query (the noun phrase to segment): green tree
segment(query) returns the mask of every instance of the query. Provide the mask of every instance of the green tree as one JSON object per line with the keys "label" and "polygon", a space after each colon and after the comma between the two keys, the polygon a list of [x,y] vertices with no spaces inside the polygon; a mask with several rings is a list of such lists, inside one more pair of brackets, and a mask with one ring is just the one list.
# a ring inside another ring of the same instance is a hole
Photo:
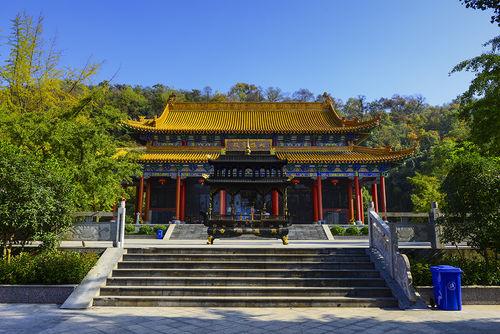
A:
{"label": "green tree", "polygon": [[42,32],[42,19],[35,20],[26,14],[20,14],[13,21],[13,28],[8,44],[11,51],[5,60],[5,65],[0,68],[0,138],[17,147],[32,154],[43,163],[55,161],[68,180],[73,183],[79,196],[75,203],[75,208],[83,210],[110,209],[112,205],[122,193],[121,182],[130,180],[131,176],[138,173],[138,165],[132,161],[128,155],[117,154],[118,148],[128,144],[117,139],[120,129],[120,123],[127,115],[121,111],[108,105],[109,86],[105,83],[95,86],[89,86],[89,80],[97,69],[97,65],[88,64],[81,70],[76,71],[60,69],[59,58],[53,48],[45,49]]}
{"label": "green tree", "polygon": [[460,96],[461,110],[461,114],[465,119],[469,121],[471,129],[471,140],[479,146],[484,154],[494,156],[500,156],[500,45],[500,36],[498,36],[484,45],[491,45],[491,50],[481,55],[462,62],[457,65],[452,69],[451,73],[462,71],[467,71],[474,72],[475,76],[471,83],[469,89]]}
{"label": "green tree", "polygon": [[467,8],[477,9],[482,10],[482,11],[491,9],[494,11],[494,15],[491,16],[491,23],[495,23],[496,22],[500,27],[500,2],[497,0],[460,0],[466,7]]}
{"label": "green tree", "polygon": [[480,252],[484,258],[488,267],[490,260],[490,251],[493,250],[496,255],[494,259],[496,262],[500,248],[500,158],[482,157],[476,154],[464,156],[453,164],[441,187],[441,191],[445,194],[445,204],[443,208],[445,215],[442,222],[443,228],[443,237],[445,242],[457,243],[464,242]]}
{"label": "green tree", "polygon": [[237,83],[231,87],[228,93],[228,97],[231,101],[254,102],[258,102],[263,100],[263,96],[261,88],[255,85],[246,83]]}
{"label": "green tree", "polygon": [[28,241],[37,240],[52,240],[71,224],[70,214],[76,201],[76,191],[67,168],[55,159],[42,160],[29,151],[23,150],[0,139],[0,245],[4,250],[4,258],[10,259],[10,249],[14,243],[24,244]]}
{"label": "green tree", "polygon": [[109,93],[107,97],[109,104],[120,110],[124,112],[129,116],[133,118],[137,118],[140,116],[148,116],[148,101],[139,88],[133,88],[128,85],[116,85],[110,88]]}
{"label": "green tree", "polygon": [[434,202],[442,203],[443,195],[440,191],[440,183],[437,177],[433,176],[424,175],[417,172],[415,176],[409,178],[410,184],[414,187],[411,195],[411,199],[413,206],[413,210],[420,212],[428,212],[430,208],[430,203],[436,201]]}

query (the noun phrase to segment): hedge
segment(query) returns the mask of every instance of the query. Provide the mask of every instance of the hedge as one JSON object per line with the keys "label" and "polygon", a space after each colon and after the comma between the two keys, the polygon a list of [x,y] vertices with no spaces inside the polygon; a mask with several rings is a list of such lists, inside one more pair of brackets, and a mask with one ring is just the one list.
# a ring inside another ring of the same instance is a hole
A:
{"label": "hedge", "polygon": [[330,229],[332,235],[337,236],[365,236],[369,234],[368,227],[368,226],[359,227],[355,226],[351,226],[347,228],[337,225],[333,225]]}
{"label": "hedge", "polygon": [[168,226],[164,225],[140,225],[138,230],[136,233],[136,225],[132,224],[126,224],[125,227],[125,233],[129,235],[155,235],[158,230],[161,229],[166,233],[167,227]]}
{"label": "hedge", "polygon": [[69,251],[57,251],[45,251],[38,253],[31,253],[23,252],[16,256],[13,256],[10,263],[0,259],[0,284],[78,284],[95,264],[100,256],[95,253],[81,253]]}
{"label": "hedge", "polygon": [[432,276],[430,270],[431,266],[444,264],[459,267],[463,272],[461,280],[461,285],[475,285],[496,286],[500,286],[500,263],[491,263],[488,267],[484,261],[478,258],[460,258],[456,256],[444,256],[444,257],[430,261],[426,261],[421,259],[417,261],[410,258],[412,278],[413,278],[413,285],[418,286],[427,286],[432,285]]}

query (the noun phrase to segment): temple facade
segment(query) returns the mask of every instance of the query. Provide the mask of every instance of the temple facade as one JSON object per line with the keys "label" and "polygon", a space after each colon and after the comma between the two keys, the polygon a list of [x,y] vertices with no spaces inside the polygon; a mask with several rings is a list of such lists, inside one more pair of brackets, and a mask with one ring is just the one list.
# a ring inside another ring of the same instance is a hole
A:
{"label": "temple facade", "polygon": [[[129,120],[124,123],[142,146],[140,161],[143,167],[143,175],[137,179],[136,221],[162,224],[174,221],[199,223],[204,212],[211,212],[242,217],[258,212],[276,216],[285,214],[289,217],[292,224],[308,224],[318,222],[345,224],[364,221],[362,188],[367,186],[377,211],[386,212],[385,177],[390,168],[413,154],[413,149],[395,151],[389,147],[375,148],[361,146],[362,142],[379,122],[378,118],[363,121],[341,117],[337,111],[331,97],[325,94],[322,102],[209,102],[205,103],[175,102],[175,96],[170,97],[162,114],[152,119]],[[216,176],[220,183],[227,182],[229,189],[233,178],[287,178],[289,185],[286,192],[270,188],[258,196],[245,192],[229,192],[219,187],[216,194],[211,193],[206,181],[209,175]],[[256,156],[250,169],[231,160],[237,152]],[[281,168],[273,168],[265,161],[272,161]],[[227,167],[219,162],[227,160]],[[214,160],[218,168],[214,173]],[[262,160],[262,167],[257,166]]]}

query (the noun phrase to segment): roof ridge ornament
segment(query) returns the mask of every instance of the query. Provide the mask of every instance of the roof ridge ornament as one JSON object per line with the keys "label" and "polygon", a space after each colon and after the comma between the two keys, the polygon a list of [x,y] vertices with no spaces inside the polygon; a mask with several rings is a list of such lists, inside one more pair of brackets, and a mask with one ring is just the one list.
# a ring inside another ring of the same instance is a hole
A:
{"label": "roof ridge ornament", "polygon": [[174,103],[176,99],[176,95],[177,94],[173,93],[171,94],[170,94],[167,100],[167,104],[170,105]]}
{"label": "roof ridge ornament", "polygon": [[334,100],[333,99],[329,93],[325,92],[322,95],[324,104],[325,103],[329,103],[333,105],[335,104]]}
{"label": "roof ridge ornament", "polygon": [[153,126],[156,127],[157,127],[162,124],[165,123],[169,112],[169,108],[172,107],[173,103],[176,99],[176,95],[177,94],[173,93],[171,94],[170,94],[167,100],[167,103],[162,113],[158,119],[155,115],[155,117],[153,121]]}

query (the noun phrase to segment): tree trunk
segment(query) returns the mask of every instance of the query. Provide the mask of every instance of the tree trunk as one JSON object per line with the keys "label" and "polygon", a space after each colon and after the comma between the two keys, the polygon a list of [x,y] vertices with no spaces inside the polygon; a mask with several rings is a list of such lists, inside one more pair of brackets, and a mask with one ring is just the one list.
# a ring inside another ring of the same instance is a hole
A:
{"label": "tree trunk", "polygon": [[482,254],[485,260],[485,267],[487,268],[485,268],[488,273],[489,273],[490,269],[490,263],[488,254],[488,250],[487,249],[483,249],[482,252]]}
{"label": "tree trunk", "polygon": [[12,244],[10,243],[8,243],[6,247],[6,258],[7,264],[10,264],[11,262],[11,258]]}

